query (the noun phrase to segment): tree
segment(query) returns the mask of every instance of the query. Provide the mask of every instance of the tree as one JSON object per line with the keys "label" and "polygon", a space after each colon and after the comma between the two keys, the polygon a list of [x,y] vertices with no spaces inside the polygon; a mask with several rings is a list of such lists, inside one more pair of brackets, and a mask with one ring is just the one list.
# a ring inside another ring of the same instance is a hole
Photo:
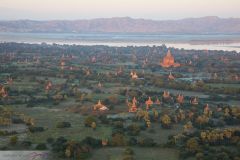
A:
{"label": "tree", "polygon": [[81,141],[81,144],[84,144],[92,147],[93,148],[97,148],[101,146],[102,145],[101,142],[103,142],[99,139],[96,139],[92,137],[88,137],[90,136],[87,137]]}
{"label": "tree", "polygon": [[71,156],[71,152],[70,147],[67,147],[65,151],[65,156],[68,158],[72,157]]}
{"label": "tree", "polygon": [[42,127],[35,127],[31,126],[30,125],[29,130],[31,133],[39,132],[43,132],[44,130],[44,128]]}
{"label": "tree", "polygon": [[134,151],[130,148],[127,148],[124,150],[124,154],[127,155],[134,155]]}
{"label": "tree", "polygon": [[10,139],[10,143],[11,145],[15,145],[18,141],[18,137],[16,136],[11,136]]}
{"label": "tree", "polygon": [[170,117],[166,114],[162,116],[161,119],[162,127],[166,128],[170,128],[171,121]]}
{"label": "tree", "polygon": [[134,152],[131,148],[127,148],[125,149],[123,155],[124,153],[124,157],[123,160],[134,160],[133,154],[134,156]]}
{"label": "tree", "polygon": [[121,160],[134,160],[134,157],[131,155],[125,155],[123,159]]}
{"label": "tree", "polygon": [[136,114],[137,119],[139,120],[144,117],[145,113],[145,110],[144,112],[141,108],[139,109],[138,110]]}
{"label": "tree", "polygon": [[118,104],[119,103],[119,99],[118,98],[116,95],[111,95],[113,96],[109,96],[108,99],[111,104]]}
{"label": "tree", "polygon": [[140,146],[149,147],[155,146],[156,144],[152,138],[149,138],[145,137],[147,138],[140,138],[138,139],[138,143]]}
{"label": "tree", "polygon": [[146,121],[150,120],[149,119],[149,112],[147,111],[142,112],[144,113],[144,115],[143,119]]}
{"label": "tree", "polygon": [[91,127],[94,131],[96,128],[96,123],[94,122],[92,122]]}
{"label": "tree", "polygon": [[193,127],[191,121],[187,122],[184,126],[184,132],[186,132],[190,131]]}
{"label": "tree", "polygon": [[57,128],[67,128],[71,127],[71,124],[68,122],[58,122],[57,124]]}
{"label": "tree", "polygon": [[198,152],[195,156],[197,160],[202,160],[204,158],[204,154],[200,152]]}
{"label": "tree", "polygon": [[128,143],[130,146],[137,145],[137,139],[134,137],[130,137],[128,141]]}
{"label": "tree", "polygon": [[41,143],[37,145],[36,148],[38,150],[46,150],[47,148],[47,147],[45,143]]}
{"label": "tree", "polygon": [[146,121],[146,125],[149,129],[151,127],[151,123],[150,120],[148,120]]}
{"label": "tree", "polygon": [[207,116],[203,115],[202,116],[198,116],[195,121],[197,125],[201,128],[209,122],[209,118]]}
{"label": "tree", "polygon": [[188,151],[191,151],[189,152],[194,153],[198,151],[199,149],[199,145],[197,140],[195,139],[197,138],[192,137],[194,138],[191,138],[187,141],[186,146]]}
{"label": "tree", "polygon": [[153,116],[155,121],[157,121],[159,116],[159,113],[158,112],[154,107],[153,112]]}
{"label": "tree", "polygon": [[112,136],[112,139],[111,144],[114,146],[125,146],[126,145],[126,141],[124,135],[119,133],[115,134]]}
{"label": "tree", "polygon": [[200,136],[203,142],[204,141],[205,141],[207,137],[207,133],[204,131],[203,130],[200,134]]}
{"label": "tree", "polygon": [[178,115],[179,120],[181,121],[185,119],[185,114],[183,110],[181,109],[180,108]]}
{"label": "tree", "polygon": [[134,123],[134,124],[129,125],[127,128],[129,132],[128,131],[129,135],[135,136],[139,134],[140,132],[140,126]]}
{"label": "tree", "polygon": [[86,117],[84,122],[85,126],[90,127],[91,127],[92,123],[95,122],[96,124],[96,119],[94,117],[90,116]]}

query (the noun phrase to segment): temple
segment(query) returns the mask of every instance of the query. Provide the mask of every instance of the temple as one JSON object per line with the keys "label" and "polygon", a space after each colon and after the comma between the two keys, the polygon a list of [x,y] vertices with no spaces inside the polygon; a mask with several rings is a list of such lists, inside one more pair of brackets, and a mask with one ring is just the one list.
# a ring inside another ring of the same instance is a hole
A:
{"label": "temple", "polygon": [[131,71],[131,73],[130,74],[132,79],[138,79],[138,76],[136,72]]}
{"label": "temple", "polygon": [[170,97],[170,95],[169,91],[164,91],[163,96],[165,99]]}
{"label": "temple", "polygon": [[128,103],[129,111],[130,112],[136,112],[137,110],[137,106],[136,105],[137,101],[135,97],[134,97],[132,101],[132,103]]}
{"label": "temple", "polygon": [[0,85],[0,97],[4,98],[8,96],[6,95],[8,95],[6,89],[5,91],[5,87]]}
{"label": "temple", "polygon": [[240,78],[237,74],[233,76],[232,75],[232,80],[237,81],[239,81],[240,79]]}
{"label": "temple", "polygon": [[137,103],[136,97],[134,97],[132,101],[135,103]]}
{"label": "temple", "polygon": [[60,64],[61,69],[64,69],[65,65],[65,61],[63,59],[62,61],[61,59]]}
{"label": "temple", "polygon": [[102,104],[100,100],[99,100],[97,104],[93,106],[94,111],[95,110],[104,111],[109,110],[107,107]]}
{"label": "temple", "polygon": [[92,64],[93,63],[97,63],[95,62],[97,61],[95,56],[94,55],[91,59]]}
{"label": "temple", "polygon": [[177,98],[176,99],[177,103],[182,104],[184,101],[184,96],[182,94],[178,94]]}
{"label": "temple", "polygon": [[204,107],[204,112],[203,110],[204,114],[208,114],[210,110],[209,107],[209,105],[207,103]]}
{"label": "temple", "polygon": [[102,146],[106,146],[108,143],[108,139],[102,139]]}
{"label": "temple", "polygon": [[119,67],[116,73],[116,75],[119,75],[123,73],[123,70],[121,66],[120,69]]}
{"label": "temple", "polygon": [[98,84],[98,88],[102,88],[103,86],[100,81]]}
{"label": "temple", "polygon": [[179,63],[175,63],[174,57],[173,56],[170,51],[169,49],[168,51],[165,57],[164,57],[162,62],[160,62],[160,65],[165,68],[172,67],[178,67],[181,65]]}
{"label": "temple", "polygon": [[145,101],[146,107],[147,111],[149,108],[153,103],[153,100],[152,102],[151,98],[150,96],[146,102]]}
{"label": "temple", "polygon": [[7,84],[10,85],[13,83],[13,80],[10,76],[7,81]]}
{"label": "temple", "polygon": [[51,89],[52,87],[52,82],[50,81],[48,81],[45,87],[45,91],[46,89],[47,91]]}
{"label": "temple", "polygon": [[198,101],[197,97],[195,97],[191,99],[190,102],[190,103],[194,105],[198,105]]}
{"label": "temple", "polygon": [[212,78],[214,79],[218,79],[218,77],[217,73],[214,73]]}
{"label": "temple", "polygon": [[87,68],[86,73],[87,76],[91,74],[89,68],[88,70]]}
{"label": "temple", "polygon": [[160,105],[161,103],[159,99],[157,98],[155,102],[155,104]]}

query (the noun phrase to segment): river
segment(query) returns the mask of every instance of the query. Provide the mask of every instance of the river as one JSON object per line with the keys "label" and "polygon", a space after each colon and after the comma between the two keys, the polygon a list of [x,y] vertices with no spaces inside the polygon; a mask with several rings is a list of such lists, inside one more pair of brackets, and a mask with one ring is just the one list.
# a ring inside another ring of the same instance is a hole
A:
{"label": "river", "polygon": [[0,42],[12,42],[35,43],[40,43],[44,42],[50,44],[54,43],[59,44],[65,44],[88,45],[97,45],[120,46],[147,46],[160,45],[164,44],[168,47],[173,47],[181,49],[181,48],[185,49],[204,50],[216,50],[233,51],[240,52],[240,35],[184,35],[186,34],[180,35],[173,35],[151,34],[136,34],[102,33],[95,33],[97,34],[89,33],[0,33]]}

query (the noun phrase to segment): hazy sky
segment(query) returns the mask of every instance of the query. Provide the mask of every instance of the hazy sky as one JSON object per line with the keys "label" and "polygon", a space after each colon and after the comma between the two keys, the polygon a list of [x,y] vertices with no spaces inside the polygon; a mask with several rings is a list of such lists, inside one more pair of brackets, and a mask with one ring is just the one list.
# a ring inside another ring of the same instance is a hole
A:
{"label": "hazy sky", "polygon": [[134,18],[160,19],[179,19],[189,17],[217,16],[222,17],[240,17],[240,0],[0,0],[0,20],[17,19],[34,19],[38,20],[61,19],[84,19],[118,17],[124,17],[126,16]]}

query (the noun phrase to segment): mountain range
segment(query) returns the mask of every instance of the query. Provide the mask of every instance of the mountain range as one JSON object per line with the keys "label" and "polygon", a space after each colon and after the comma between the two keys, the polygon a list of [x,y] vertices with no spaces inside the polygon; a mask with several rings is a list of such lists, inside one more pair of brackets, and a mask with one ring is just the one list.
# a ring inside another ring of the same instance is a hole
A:
{"label": "mountain range", "polygon": [[209,17],[194,18],[190,18],[178,20],[161,20],[135,19],[127,17],[102,18],[87,20],[50,20],[46,21],[24,20],[0,21],[0,32],[23,32],[50,33],[141,33],[156,34],[154,33],[163,34],[240,34],[240,18],[221,18],[214,16],[207,16]]}

